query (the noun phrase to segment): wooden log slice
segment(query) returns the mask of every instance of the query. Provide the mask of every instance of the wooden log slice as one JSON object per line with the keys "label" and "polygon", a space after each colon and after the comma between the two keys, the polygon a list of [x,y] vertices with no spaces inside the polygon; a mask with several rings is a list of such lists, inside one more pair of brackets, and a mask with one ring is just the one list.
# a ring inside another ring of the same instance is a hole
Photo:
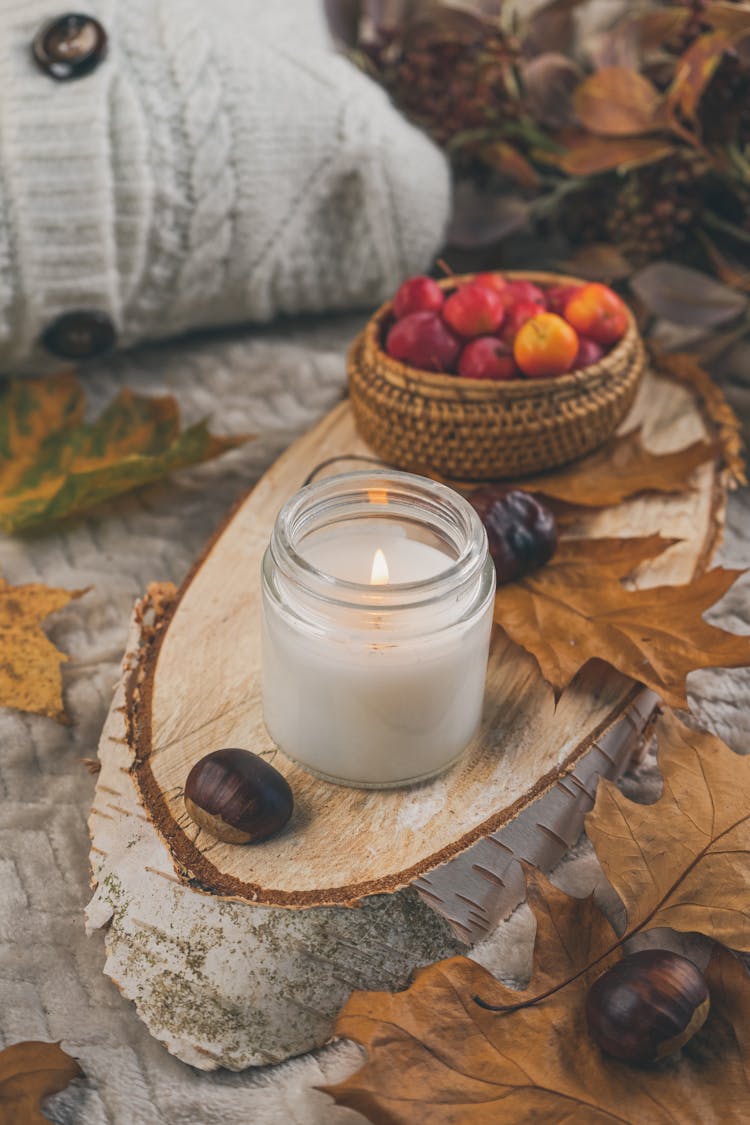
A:
{"label": "wooden log slice", "polygon": [[[260,669],[260,564],[277,512],[319,462],[338,455],[368,452],[356,434],[349,405],[344,402],[282,456],[229,518],[159,622],[151,643],[145,646],[127,685],[128,738],[134,759],[134,776],[144,807],[169,850],[179,879],[208,893],[270,907],[352,906],[371,894],[394,893],[502,829],[574,771],[578,762],[635,702],[640,687],[603,664],[586,667],[557,703],[531,658],[496,630],[491,652],[483,726],[473,745],[451,770],[435,780],[402,790],[372,791],[339,787],[315,778],[287,759],[271,742],[262,720]],[[223,746],[245,747],[264,756],[287,776],[295,793],[296,814],[281,836],[251,847],[223,845],[188,821],[182,791],[191,765],[205,753]],[[584,518],[578,531],[593,536],[637,536],[655,532],[681,541],[639,572],[638,584],[682,583],[706,565],[721,535],[725,496],[720,448],[715,459],[697,470],[688,490],[676,496],[651,494]],[[649,371],[624,430],[642,425],[645,444],[655,451],[677,450],[702,437],[720,436],[703,389]],[[420,889],[431,894],[429,880]]]}
{"label": "wooden log slice", "polygon": [[405,987],[415,967],[462,952],[463,947],[442,916],[426,904],[414,888],[369,898],[357,909],[292,910],[253,905],[199,893],[175,875],[167,847],[143,811],[131,773],[133,756],[126,737],[125,689],[142,645],[147,644],[172,591],[154,586],[136,606],[123,671],[99,745],[100,770],[88,827],[91,835],[90,861],[96,890],[86,911],[87,931],[106,930],[105,973],[134,1005],[151,1034],[182,1061],[204,1070],[272,1064],[324,1044],[332,1034],[336,1014],[353,990],[397,990]]}

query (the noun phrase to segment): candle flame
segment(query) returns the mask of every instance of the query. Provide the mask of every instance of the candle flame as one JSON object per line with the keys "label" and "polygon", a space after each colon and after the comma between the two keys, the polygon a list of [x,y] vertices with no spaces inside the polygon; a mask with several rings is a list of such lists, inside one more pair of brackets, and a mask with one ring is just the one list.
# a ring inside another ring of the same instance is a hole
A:
{"label": "candle flame", "polygon": [[389,583],[389,572],[387,562],[384,553],[380,548],[376,550],[373,560],[370,583],[374,585],[383,585]]}
{"label": "candle flame", "polygon": [[382,505],[386,505],[389,503],[387,490],[383,488],[376,488],[368,490],[368,499],[371,504]]}

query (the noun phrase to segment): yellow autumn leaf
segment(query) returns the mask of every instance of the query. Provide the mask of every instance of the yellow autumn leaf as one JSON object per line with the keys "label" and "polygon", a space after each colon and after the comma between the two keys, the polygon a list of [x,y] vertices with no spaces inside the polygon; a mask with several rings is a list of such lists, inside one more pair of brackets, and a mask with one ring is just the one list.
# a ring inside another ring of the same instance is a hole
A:
{"label": "yellow autumn leaf", "polygon": [[42,630],[41,623],[51,614],[86,592],[50,588],[40,584],[10,586],[0,578],[0,706],[36,713],[65,723],[67,719],[62,698],[61,665],[69,658],[57,649]]}

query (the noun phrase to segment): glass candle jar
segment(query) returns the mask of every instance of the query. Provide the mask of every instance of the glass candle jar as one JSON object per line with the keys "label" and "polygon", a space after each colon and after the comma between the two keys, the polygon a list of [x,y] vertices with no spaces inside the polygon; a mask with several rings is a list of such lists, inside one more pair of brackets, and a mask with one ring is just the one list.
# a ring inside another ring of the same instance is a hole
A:
{"label": "glass candle jar", "polygon": [[459,493],[425,478],[405,473],[375,470],[330,477],[303,488],[280,511],[262,567],[264,716],[269,733],[285,754],[316,775],[340,784],[371,788],[398,786],[428,778],[446,769],[470,743],[480,724],[490,638],[495,577],[484,528],[472,506]]}

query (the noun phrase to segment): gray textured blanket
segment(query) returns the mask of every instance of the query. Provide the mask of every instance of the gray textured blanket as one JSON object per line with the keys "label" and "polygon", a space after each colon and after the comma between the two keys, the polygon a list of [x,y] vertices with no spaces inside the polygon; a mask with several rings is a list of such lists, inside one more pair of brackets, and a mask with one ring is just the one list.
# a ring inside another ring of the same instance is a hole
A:
{"label": "gray textured blanket", "polygon": [[[342,1077],[360,1058],[356,1046],[341,1043],[278,1067],[240,1073],[202,1074],[173,1059],[144,1029],[131,1006],[102,974],[104,935],[84,936],[83,911],[89,897],[86,820],[94,785],[80,758],[93,756],[118,672],[132,605],[151,580],[179,580],[230,505],[290,441],[323,414],[342,394],[345,350],[359,322],[350,319],[294,324],[259,333],[212,336],[121,356],[85,374],[93,410],[103,405],[121,385],[176,394],[188,421],[210,413],[219,432],[256,432],[257,440],[220,461],[148,489],[48,534],[0,541],[0,572],[11,584],[35,580],[72,588],[91,586],[91,592],[53,619],[50,635],[73,658],[65,672],[66,699],[74,724],[66,729],[42,718],[0,712],[0,1046],[24,1039],[59,1040],[80,1062],[86,1076],[48,1103],[47,1114],[60,1125],[204,1125],[235,1120],[291,1125],[336,1125],[363,1120],[351,1111],[338,1109],[313,1087]],[[692,676],[693,710],[698,720],[716,731],[737,750],[750,751],[750,673],[716,671]],[[521,981],[529,970],[532,930],[528,909],[522,907],[473,955],[508,981]],[[723,562],[750,565],[750,493],[732,497]],[[601,874],[585,840],[560,867],[555,878],[568,890],[583,893],[601,881]],[[740,584],[725,598],[716,615],[738,632],[750,629],[749,584]],[[660,783],[652,760],[623,782],[631,796],[652,800]],[[738,377],[724,386],[736,409],[750,420],[750,382]]]}

